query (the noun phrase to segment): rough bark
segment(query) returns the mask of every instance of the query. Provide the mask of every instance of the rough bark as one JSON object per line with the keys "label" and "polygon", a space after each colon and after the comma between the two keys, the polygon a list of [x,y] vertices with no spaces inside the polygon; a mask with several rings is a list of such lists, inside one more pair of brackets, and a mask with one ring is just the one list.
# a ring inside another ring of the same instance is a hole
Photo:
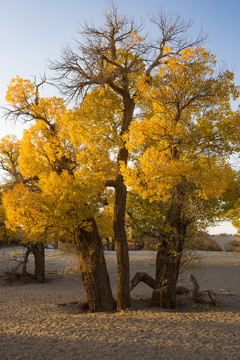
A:
{"label": "rough bark", "polygon": [[[182,255],[184,240],[184,235],[186,231],[186,226],[179,221],[178,229],[183,234],[176,234],[172,233],[168,240],[163,238],[157,250],[156,265],[156,271],[155,280],[149,275],[143,272],[137,273],[131,282],[131,291],[141,280],[154,289],[153,290],[151,301],[151,306],[154,306],[167,309],[174,309],[176,305],[176,294],[179,293],[183,294],[188,292],[188,289],[181,287],[177,288],[177,282],[179,274],[180,263]],[[196,285],[193,289],[194,293],[198,292]]]}
{"label": "rough bark", "polygon": [[[123,177],[119,171],[115,183],[115,200],[114,207],[113,226],[117,260],[117,287],[118,291],[117,300],[117,310],[120,311],[131,307],[129,284],[130,282],[128,246],[125,225],[126,200],[127,198],[127,189],[124,183]],[[128,130],[133,117],[133,113],[135,105],[133,100],[130,97],[127,91],[124,100],[124,108],[121,135],[124,135]],[[122,161],[127,165],[128,157],[128,152],[124,145],[119,151],[118,158],[118,166]]]}
{"label": "rough bark", "polygon": [[[174,309],[176,305],[176,287],[179,274],[180,263],[182,256],[183,248],[187,227],[190,221],[187,205],[188,203],[186,187],[187,189],[187,183],[184,177],[183,177],[180,183],[174,188],[166,217],[166,225],[171,227],[167,235],[162,235],[162,238],[157,250],[156,269],[155,285],[151,301],[151,305],[167,309]],[[177,151],[174,147],[174,158],[178,157]]]}
{"label": "rough bark", "polygon": [[127,238],[125,228],[125,218],[126,200],[127,192],[126,187],[123,182],[123,178],[120,174],[117,179],[118,183],[118,187],[116,188],[115,195],[114,213],[113,224],[116,251],[117,263],[117,289],[118,293],[117,298],[117,310],[120,311],[130,307],[130,296],[129,283],[130,279],[129,270],[129,260]]}
{"label": "rough bark", "polygon": [[181,243],[178,244],[177,248],[174,249],[172,245],[172,240],[170,245],[165,242],[164,246],[160,246],[157,251],[156,268],[156,272],[155,283],[153,292],[151,300],[151,306],[156,306],[161,308],[170,309],[174,309],[176,305],[176,286],[178,278],[181,255],[181,249],[179,249],[179,246],[183,247]]}
{"label": "rough bark", "polygon": [[35,268],[35,277],[38,282],[44,282],[45,280],[45,253],[44,244],[42,243],[36,243],[31,246],[31,250],[34,256]]}
{"label": "rough bark", "polygon": [[108,311],[114,309],[116,305],[114,298],[113,298],[108,274],[103,249],[103,245],[101,241],[95,221],[93,218],[87,220],[91,224],[92,230],[88,231],[80,226],[74,237],[74,244],[75,244],[80,263],[80,267],[83,281],[87,296],[89,308],[91,312],[104,311]]}

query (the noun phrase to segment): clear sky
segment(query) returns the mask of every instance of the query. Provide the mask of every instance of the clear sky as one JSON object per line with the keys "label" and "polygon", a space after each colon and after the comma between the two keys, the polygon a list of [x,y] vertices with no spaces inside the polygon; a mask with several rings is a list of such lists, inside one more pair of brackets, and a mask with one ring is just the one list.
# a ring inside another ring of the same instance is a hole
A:
{"label": "clear sky", "polygon": [[[5,1],[1,0],[0,12],[0,106],[3,106],[7,85],[11,79],[17,75],[23,78],[37,77],[45,72],[49,75],[48,60],[55,60],[60,56],[62,48],[68,44],[72,44],[74,39],[79,38],[78,29],[79,31],[84,21],[93,22],[97,25],[103,23],[103,12],[108,6],[108,2],[104,0],[11,0]],[[226,66],[235,73],[235,82],[240,86],[240,48],[239,44],[240,26],[239,16],[240,12],[240,0],[121,0],[117,1],[119,11],[145,24],[146,31],[153,35],[153,29],[149,24],[149,20],[161,7],[168,13],[179,13],[185,20],[192,19],[194,23],[192,30],[193,37],[202,29],[208,36],[208,42],[204,45],[216,55],[220,66]],[[0,138],[12,132],[21,138],[22,125],[18,124],[14,126],[5,122],[0,111],[1,122],[0,129]],[[222,232],[236,232],[226,224],[216,231]]]}

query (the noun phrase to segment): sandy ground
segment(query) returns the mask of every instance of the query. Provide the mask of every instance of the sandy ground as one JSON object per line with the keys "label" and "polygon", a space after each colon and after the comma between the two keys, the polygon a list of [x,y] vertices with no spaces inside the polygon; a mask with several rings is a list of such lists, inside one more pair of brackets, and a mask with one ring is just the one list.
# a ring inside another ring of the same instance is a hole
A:
{"label": "sandy ground", "polygon": [[[221,252],[202,253],[197,254],[203,258],[201,268],[195,274],[202,290],[213,289],[216,293],[221,289],[231,291],[232,295],[217,295],[221,304],[219,308],[215,308],[209,305],[197,305],[179,298],[177,308],[173,311],[165,311],[155,308],[149,308],[147,300],[151,295],[151,289],[140,283],[132,292],[132,311],[117,313],[80,313],[75,305],[59,306],[57,304],[86,301],[84,290],[80,279],[69,270],[75,265],[71,256],[57,251],[49,251],[46,256],[46,268],[49,281],[43,284],[30,283],[21,285],[17,284],[5,285],[0,282],[0,360],[18,360],[93,359],[150,359],[240,359],[240,254]],[[146,252],[130,252],[131,270],[131,277],[138,271],[145,271],[154,276],[155,253]],[[106,252],[106,259],[114,295],[116,297],[116,261],[114,252]],[[0,271],[12,268],[13,262],[2,258],[8,254],[0,253]],[[191,287],[189,272],[185,270],[180,277],[180,284]],[[66,273],[60,274],[66,267],[70,267]]]}

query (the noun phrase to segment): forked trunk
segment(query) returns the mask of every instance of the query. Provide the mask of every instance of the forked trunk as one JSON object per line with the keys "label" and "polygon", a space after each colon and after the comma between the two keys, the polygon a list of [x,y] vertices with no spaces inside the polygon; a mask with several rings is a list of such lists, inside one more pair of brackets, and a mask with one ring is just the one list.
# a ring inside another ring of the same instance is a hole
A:
{"label": "forked trunk", "polygon": [[45,255],[44,244],[42,243],[37,243],[31,246],[31,250],[34,256],[35,266],[35,276],[36,280],[40,282],[44,282],[45,280]]}
{"label": "forked trunk", "polygon": [[88,305],[91,312],[104,311],[108,311],[114,309],[116,305],[114,298],[113,298],[108,274],[103,249],[103,245],[101,241],[95,221],[93,218],[87,219],[93,230],[88,231],[80,226],[74,237],[74,241],[80,263],[80,267],[83,281],[88,301]]}

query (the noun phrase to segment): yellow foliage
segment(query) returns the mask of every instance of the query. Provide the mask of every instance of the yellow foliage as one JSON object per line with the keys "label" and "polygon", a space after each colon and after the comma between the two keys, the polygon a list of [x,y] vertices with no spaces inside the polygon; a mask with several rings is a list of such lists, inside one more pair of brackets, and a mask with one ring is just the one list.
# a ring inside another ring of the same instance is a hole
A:
{"label": "yellow foliage", "polygon": [[[64,106],[62,99],[54,98],[41,98],[36,93],[33,85],[28,80],[24,81],[18,77],[10,83],[7,95],[7,100],[20,109],[27,104],[27,111],[35,121],[24,133],[22,140],[15,145],[16,156],[21,174],[26,181],[15,185],[13,189],[6,192],[3,197],[3,202],[6,210],[7,226],[13,229],[17,226],[21,227],[30,238],[36,238],[45,233],[46,229],[58,229],[58,233],[70,233],[81,226],[90,232],[91,228],[87,219],[94,215],[103,213],[103,217],[109,222],[109,214],[101,209],[100,193],[104,195],[106,179],[112,178],[116,172],[116,166],[113,158],[115,148],[122,142],[119,132],[119,116],[116,111],[119,106],[119,100],[117,96],[102,89],[97,89],[88,95],[82,105],[72,110],[67,110]],[[1,142],[4,149],[16,140],[7,138]]]}
{"label": "yellow foliage", "polygon": [[35,96],[35,91],[33,83],[29,80],[25,80],[17,76],[17,77],[11,80],[9,85],[8,86],[5,99],[6,99],[6,101],[12,105],[18,105],[23,109],[24,109],[28,102],[33,100],[34,94]]}
{"label": "yellow foliage", "polygon": [[13,173],[17,171],[15,167],[17,164],[20,152],[20,142],[15,135],[8,135],[6,136],[0,140],[0,156],[1,162],[3,169],[9,173]]}
{"label": "yellow foliage", "polygon": [[99,233],[102,238],[109,237],[113,237],[113,206],[109,205],[107,206],[105,206],[104,209],[102,209],[96,218],[96,221]]}
{"label": "yellow foliage", "polygon": [[[148,115],[144,117],[140,116],[138,120],[131,124],[129,133],[125,135],[126,146],[132,154],[132,162],[127,166],[121,163],[121,171],[128,186],[146,200],[167,202],[179,184],[188,184],[188,190],[193,198],[210,199],[218,198],[227,187],[233,176],[232,170],[229,164],[228,157],[237,148],[232,146],[237,132],[239,120],[231,110],[230,99],[238,97],[238,89],[233,82],[233,74],[228,71],[215,77],[216,60],[213,55],[202,48],[197,47],[193,49],[186,49],[177,57],[171,57],[159,67],[151,85],[144,76],[139,78],[138,84],[139,98],[145,106],[149,108]],[[233,143],[228,142],[232,136]]]}
{"label": "yellow foliage", "polygon": [[[82,178],[80,173],[74,177],[64,170],[59,176],[56,172],[46,173],[39,176],[38,188],[39,192],[33,192],[25,187],[22,183],[18,184],[11,190],[4,193],[3,198],[3,203],[6,210],[7,221],[6,223],[9,228],[14,229],[18,226],[21,226],[24,232],[30,236],[38,234],[43,234],[48,227],[57,228],[61,231],[70,233],[79,226],[85,227],[87,230],[89,226],[86,219],[93,216],[95,207],[98,207],[97,200],[99,188],[99,178],[88,182],[86,178]],[[94,190],[92,184],[95,184]],[[98,180],[98,187],[96,184]]]}
{"label": "yellow foliage", "polygon": [[15,78],[13,78],[8,86],[6,94],[6,100],[9,104],[13,106],[15,111],[19,112],[19,115],[26,116],[30,116],[36,120],[42,120],[49,123],[56,122],[62,115],[65,110],[63,98],[52,97],[48,98],[40,98],[38,92],[37,86],[29,80],[24,80],[18,76]]}
{"label": "yellow foliage", "polygon": [[[43,233],[47,227],[54,227],[70,232],[80,224],[88,230],[87,219],[95,214],[100,215],[99,220],[102,233],[106,232],[105,227],[110,229],[111,207],[102,210],[99,195],[105,193],[105,183],[107,179],[114,179],[118,171],[117,156],[119,150],[126,142],[126,147],[132,154],[130,165],[121,164],[121,170],[127,185],[143,197],[151,201],[160,200],[167,202],[178,185],[184,182],[187,186],[192,198],[210,199],[219,197],[226,187],[232,174],[227,158],[233,150],[229,142],[229,135],[234,140],[233,129],[240,119],[231,112],[230,99],[238,97],[238,90],[233,83],[233,74],[227,71],[216,77],[215,72],[216,60],[213,55],[200,47],[186,49],[177,56],[164,58],[151,82],[143,73],[144,67],[140,60],[135,59],[135,68],[129,76],[129,91],[136,94],[135,100],[139,105],[139,119],[132,123],[129,133],[122,138],[121,129],[123,110],[122,99],[106,85],[92,90],[80,105],[71,110],[66,109],[61,98],[41,98],[32,82],[17,77],[11,81],[6,96],[7,101],[36,122],[24,131],[21,144],[17,143],[14,149],[19,160],[19,168],[23,176],[28,179],[35,179],[34,189],[24,184],[18,184],[10,191],[6,192],[3,199],[6,210],[9,226],[13,228],[18,225],[31,234]],[[130,50],[143,39],[137,33],[131,33],[131,39],[118,49],[116,63],[125,67],[132,62],[135,53]],[[104,63],[99,77],[109,74],[117,69],[113,61]],[[163,54],[169,55],[173,49],[164,46]],[[4,148],[16,140],[7,139]]]}

